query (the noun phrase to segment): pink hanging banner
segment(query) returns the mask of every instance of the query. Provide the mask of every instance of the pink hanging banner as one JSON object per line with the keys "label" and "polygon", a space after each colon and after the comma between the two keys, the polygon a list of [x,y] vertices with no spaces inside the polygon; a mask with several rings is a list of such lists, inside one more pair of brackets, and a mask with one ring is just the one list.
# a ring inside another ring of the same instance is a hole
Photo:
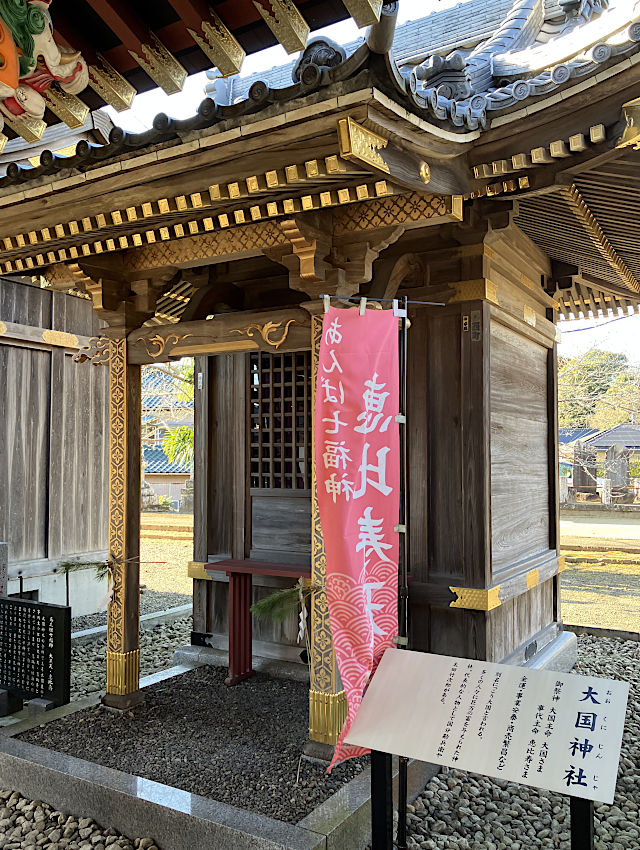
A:
{"label": "pink hanging banner", "polygon": [[338,741],[331,765],[351,757],[363,755],[369,750],[342,744],[361,703],[364,691],[382,655],[398,632],[398,531],[400,477],[399,434],[396,419],[399,409],[398,321],[392,310],[367,310],[330,308],[324,317],[317,376],[315,410],[315,456],[319,512],[327,560],[326,583],[330,622],[338,667],[348,703],[348,715]]}

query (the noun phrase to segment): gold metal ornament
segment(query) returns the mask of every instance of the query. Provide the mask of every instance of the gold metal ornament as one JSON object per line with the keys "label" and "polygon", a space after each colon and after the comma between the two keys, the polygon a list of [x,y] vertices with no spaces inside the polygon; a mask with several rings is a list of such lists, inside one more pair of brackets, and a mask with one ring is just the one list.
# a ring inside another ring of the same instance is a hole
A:
{"label": "gold metal ornament", "polygon": [[390,174],[390,168],[379,152],[388,146],[389,140],[355,122],[351,117],[344,119],[340,119],[338,123],[338,134],[340,149],[340,156],[348,160],[361,162]]}
{"label": "gold metal ornament", "polygon": [[289,54],[305,49],[310,30],[307,23],[297,8],[291,0],[253,0],[255,6],[259,13],[278,41]]}
{"label": "gold metal ornament", "polygon": [[262,338],[264,342],[276,349],[277,349],[286,341],[288,334],[290,325],[297,321],[291,318],[286,324],[279,339],[274,339],[273,334],[281,328],[282,322],[274,322],[270,321],[263,325],[255,324],[251,324],[241,329],[232,329],[230,333],[245,334],[250,337],[253,337],[254,330],[258,332]]}
{"label": "gold metal ornament", "polygon": [[343,0],[345,6],[359,28],[370,26],[378,22],[380,18],[383,4],[383,0]]}

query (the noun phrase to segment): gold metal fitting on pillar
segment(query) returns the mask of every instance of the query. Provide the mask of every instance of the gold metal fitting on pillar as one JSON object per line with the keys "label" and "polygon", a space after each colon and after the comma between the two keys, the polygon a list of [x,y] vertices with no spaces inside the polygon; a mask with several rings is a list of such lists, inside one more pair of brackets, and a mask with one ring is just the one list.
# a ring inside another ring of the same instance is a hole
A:
{"label": "gold metal fitting on pillar", "polygon": [[107,692],[112,694],[123,695],[132,693],[138,690],[139,682],[140,656],[139,648],[126,653],[114,652],[107,651],[107,667],[106,676]]}

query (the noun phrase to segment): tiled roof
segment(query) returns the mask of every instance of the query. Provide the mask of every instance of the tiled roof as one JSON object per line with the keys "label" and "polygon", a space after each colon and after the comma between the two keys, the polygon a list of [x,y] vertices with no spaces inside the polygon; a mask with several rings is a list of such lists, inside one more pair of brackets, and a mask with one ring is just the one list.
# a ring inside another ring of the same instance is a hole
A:
{"label": "tiled roof", "polygon": [[162,448],[158,447],[143,446],[142,451],[145,474],[189,474],[191,470],[189,463],[183,462],[176,462],[170,461]]}
{"label": "tiled roof", "polygon": [[[39,167],[25,169],[11,162],[4,178],[0,178],[0,189],[25,184],[62,171],[86,171],[113,159],[155,146],[174,142],[194,132],[209,134],[235,127],[268,110],[270,115],[288,110],[292,102],[313,96],[317,99],[373,86],[411,113],[436,126],[463,136],[489,127],[510,112],[522,119],[570,94],[579,85],[581,91],[630,67],[640,50],[640,0],[567,0],[563,6],[543,0],[469,0],[399,27],[392,53],[400,73],[371,47],[364,43],[342,61],[330,66],[314,59],[313,39],[297,62],[306,61],[301,80],[291,85],[291,64],[248,78],[239,77],[221,87],[221,97],[205,99],[194,116],[180,121],[161,114],[155,117],[152,129],[136,134],[113,128],[108,146],[92,146],[85,140],[79,142],[74,155],[60,157],[43,150]],[[393,16],[392,4],[385,4],[382,15]]]}
{"label": "tiled roof", "polygon": [[616,426],[598,433],[585,441],[591,447],[598,450],[606,450],[612,446],[620,444],[629,449],[640,450],[640,424],[627,423]]}
{"label": "tiled roof", "polygon": [[[465,0],[454,5],[438,4],[426,15],[416,20],[410,20],[397,27],[392,50],[393,58],[400,64],[421,61],[432,52],[449,51],[459,47],[472,47],[490,36],[501,23],[512,5],[512,0]],[[292,72],[298,60],[293,60],[265,71],[247,75],[235,75],[222,80],[215,69],[206,72],[210,81],[205,88],[207,94],[217,100],[222,96],[226,96],[225,103],[235,103],[248,97],[249,90],[254,82],[265,81],[272,88],[284,88],[292,84]],[[348,57],[365,42],[361,37],[343,45]]]}
{"label": "tiled roof", "polygon": [[561,427],[559,430],[559,442],[562,446],[579,440],[584,440],[597,433],[597,429],[587,428],[577,428]]}
{"label": "tiled roof", "polygon": [[193,400],[186,400],[182,398],[183,382],[163,371],[152,368],[142,368],[142,408],[145,413],[153,411],[182,409],[186,411],[193,411],[194,406]]}

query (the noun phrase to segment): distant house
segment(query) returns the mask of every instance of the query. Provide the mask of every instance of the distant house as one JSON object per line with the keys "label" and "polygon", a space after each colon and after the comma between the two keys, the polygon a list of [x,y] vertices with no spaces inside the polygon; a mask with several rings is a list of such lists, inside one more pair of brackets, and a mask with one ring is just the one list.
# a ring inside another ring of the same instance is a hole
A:
{"label": "distant house", "polygon": [[591,436],[597,434],[597,429],[589,428],[565,427],[559,427],[559,442],[560,446],[567,446],[579,441],[583,441],[587,439]]}
{"label": "distant house", "polygon": [[605,452],[615,445],[619,445],[631,451],[633,457],[634,452],[640,456],[640,424],[626,423],[598,432],[594,433],[583,441],[597,452]]}
{"label": "distant house", "polygon": [[169,459],[161,446],[143,445],[142,449],[144,472],[144,478],[154,491],[157,496],[167,496],[173,502],[180,501],[182,489],[191,476],[191,464],[182,462],[174,462]]}
{"label": "distant house", "polygon": [[185,395],[185,386],[188,392],[188,385],[178,376],[171,374],[166,367],[150,367],[143,367],[142,378],[142,440],[143,474],[145,480],[158,497],[166,496],[178,508],[185,483],[191,478],[191,463],[187,461],[171,461],[162,446],[169,430],[178,427],[193,428],[194,416],[193,399]]}

